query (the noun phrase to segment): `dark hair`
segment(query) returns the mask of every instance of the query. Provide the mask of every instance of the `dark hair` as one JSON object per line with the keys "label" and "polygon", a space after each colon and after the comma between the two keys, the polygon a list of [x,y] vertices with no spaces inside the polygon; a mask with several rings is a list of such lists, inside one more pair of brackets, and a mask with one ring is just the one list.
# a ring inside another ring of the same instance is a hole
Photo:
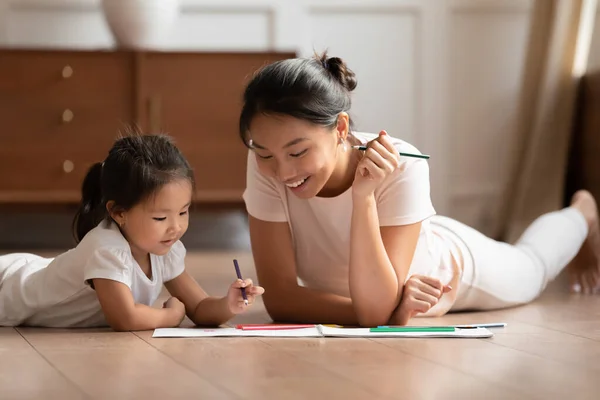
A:
{"label": "dark hair", "polygon": [[167,183],[180,179],[187,179],[195,187],[194,174],[187,160],[167,135],[147,135],[132,134],[117,139],[104,162],[95,163],[89,170],[82,184],[82,196],[81,203],[73,221],[73,232],[76,242],[81,241],[85,235],[103,220],[109,217],[106,205],[108,201],[115,201],[114,209],[127,210],[152,196]]}
{"label": "dark hair", "polygon": [[351,106],[350,92],[356,88],[357,82],[354,74],[346,65],[343,60],[337,57],[329,57],[325,53],[309,58],[297,58],[278,61],[268,65],[257,71],[245,89],[239,124],[239,131],[242,141],[248,146],[248,131],[253,118],[258,114],[277,114],[290,116],[324,126],[334,126],[337,122],[337,118],[340,112],[348,112]]}

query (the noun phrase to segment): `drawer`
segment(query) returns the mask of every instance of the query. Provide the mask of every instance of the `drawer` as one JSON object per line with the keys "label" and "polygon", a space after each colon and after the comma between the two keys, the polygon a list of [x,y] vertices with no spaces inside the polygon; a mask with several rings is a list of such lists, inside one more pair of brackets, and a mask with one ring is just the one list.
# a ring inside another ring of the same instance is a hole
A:
{"label": "drawer", "polygon": [[118,97],[132,92],[134,66],[132,54],[123,52],[75,52],[61,51],[57,52],[6,50],[1,50],[0,55],[0,111],[12,105],[20,107],[39,105],[66,107],[68,103],[75,104],[99,105],[106,104]]}
{"label": "drawer", "polygon": [[248,149],[233,135],[225,139],[215,140],[213,133],[198,131],[195,136],[173,135],[176,143],[189,161],[195,172],[198,192],[213,190],[221,192],[234,192],[240,197],[245,186],[246,176],[246,168]]}
{"label": "drawer", "polygon": [[126,94],[115,98],[111,103],[100,106],[95,106],[78,103],[65,103],[63,107],[59,107],[40,104],[13,104],[6,108],[0,110],[0,118],[3,122],[3,128],[0,132],[0,147],[4,148],[9,147],[24,149],[33,141],[40,145],[47,146],[54,148],[60,145],[85,150],[86,147],[99,146],[108,149],[119,131],[134,123],[134,115],[132,94]]}
{"label": "drawer", "polygon": [[80,192],[84,177],[93,163],[102,160],[108,149],[91,146],[84,151],[75,149],[69,150],[59,146],[55,149],[44,148],[33,143],[29,148],[0,149],[0,198],[0,202],[44,202],[48,201],[77,202],[80,198]]}

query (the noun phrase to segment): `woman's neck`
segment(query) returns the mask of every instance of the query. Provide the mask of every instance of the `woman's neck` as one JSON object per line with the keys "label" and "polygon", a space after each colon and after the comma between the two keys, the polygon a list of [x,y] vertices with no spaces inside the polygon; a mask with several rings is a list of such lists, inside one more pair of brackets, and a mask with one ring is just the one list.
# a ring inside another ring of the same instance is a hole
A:
{"label": "woman's neck", "polygon": [[354,179],[358,163],[361,157],[360,151],[352,148],[352,146],[360,144],[359,140],[350,134],[349,134],[346,141],[347,151],[339,151],[336,165],[328,181],[321,191],[319,192],[318,197],[335,197],[347,191],[352,186]]}

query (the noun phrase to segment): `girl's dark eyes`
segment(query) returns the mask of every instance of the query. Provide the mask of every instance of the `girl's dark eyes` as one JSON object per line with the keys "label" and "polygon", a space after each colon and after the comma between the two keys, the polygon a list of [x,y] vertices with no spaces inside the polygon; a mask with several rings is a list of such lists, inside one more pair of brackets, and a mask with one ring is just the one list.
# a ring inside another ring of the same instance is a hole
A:
{"label": "girl's dark eyes", "polygon": [[[158,221],[162,221],[166,220],[166,217],[153,217],[154,220]],[[178,214],[181,216],[185,215],[189,212],[187,211],[188,210],[184,211]]]}
{"label": "girl's dark eyes", "polygon": [[259,158],[264,159],[269,159],[273,157],[271,156],[261,156],[260,154],[256,153],[257,154]]}

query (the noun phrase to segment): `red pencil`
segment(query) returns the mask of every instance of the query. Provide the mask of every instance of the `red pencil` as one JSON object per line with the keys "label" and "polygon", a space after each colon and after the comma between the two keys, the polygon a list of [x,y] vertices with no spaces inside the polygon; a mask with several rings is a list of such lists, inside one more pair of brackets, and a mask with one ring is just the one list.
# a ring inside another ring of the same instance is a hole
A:
{"label": "red pencil", "polygon": [[293,329],[312,328],[316,326],[313,324],[237,324],[235,329],[248,330],[280,330]]}

